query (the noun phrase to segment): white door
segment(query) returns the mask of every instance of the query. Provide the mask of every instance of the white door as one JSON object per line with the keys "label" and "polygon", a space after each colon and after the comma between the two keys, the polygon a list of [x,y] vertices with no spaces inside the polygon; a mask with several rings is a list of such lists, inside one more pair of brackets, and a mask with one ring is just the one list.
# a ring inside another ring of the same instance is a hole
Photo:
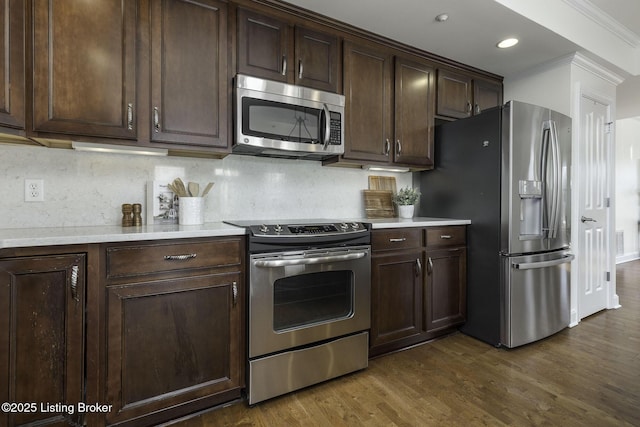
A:
{"label": "white door", "polygon": [[579,183],[573,187],[579,190],[578,223],[578,318],[580,319],[607,308],[610,275],[616,272],[610,272],[610,231],[609,227],[611,211],[609,207],[611,190],[611,182],[609,172],[612,135],[610,128],[610,106],[582,94],[580,108],[579,163]]}

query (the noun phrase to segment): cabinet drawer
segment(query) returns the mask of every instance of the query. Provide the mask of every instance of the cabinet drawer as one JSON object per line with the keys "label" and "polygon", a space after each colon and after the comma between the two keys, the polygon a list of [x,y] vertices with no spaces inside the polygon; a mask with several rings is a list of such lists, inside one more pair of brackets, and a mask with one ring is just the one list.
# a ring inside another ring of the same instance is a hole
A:
{"label": "cabinet drawer", "polygon": [[428,247],[439,246],[462,245],[466,244],[466,226],[447,226],[445,227],[430,227],[426,228],[426,243]]}
{"label": "cabinet drawer", "polygon": [[372,234],[372,247],[373,251],[395,250],[400,249],[414,248],[422,246],[422,230],[419,228],[399,228],[401,229],[374,230]]}
{"label": "cabinet drawer", "polygon": [[145,244],[109,247],[106,252],[107,278],[113,278],[161,273],[188,269],[207,268],[220,266],[241,265],[243,249],[240,238],[216,240],[192,242]]}

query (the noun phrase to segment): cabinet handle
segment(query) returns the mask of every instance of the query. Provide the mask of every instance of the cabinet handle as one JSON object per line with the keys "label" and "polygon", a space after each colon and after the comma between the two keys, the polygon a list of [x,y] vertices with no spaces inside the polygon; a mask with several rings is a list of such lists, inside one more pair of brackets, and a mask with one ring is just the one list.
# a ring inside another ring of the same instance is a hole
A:
{"label": "cabinet handle", "polygon": [[388,156],[390,152],[390,145],[391,145],[389,140],[388,137],[385,141],[384,155]]}
{"label": "cabinet handle", "polygon": [[389,241],[390,242],[394,243],[399,242],[403,242],[407,240],[406,238],[390,238]]}
{"label": "cabinet handle", "polygon": [[450,235],[441,235],[440,238],[443,239],[450,239],[453,237]]}
{"label": "cabinet handle", "polygon": [[433,262],[431,257],[429,257],[428,260],[427,268],[427,272],[430,276],[432,274],[433,270]]}
{"label": "cabinet handle", "polygon": [[71,270],[71,276],[70,285],[71,295],[73,299],[77,302],[79,302],[78,291],[77,292],[78,275],[79,267],[78,265],[74,265]]}
{"label": "cabinet handle", "polygon": [[418,277],[422,275],[422,267],[421,262],[419,258],[416,258],[416,264],[417,268],[416,275]]}
{"label": "cabinet handle", "polygon": [[467,114],[470,115],[471,115],[472,111],[472,104],[469,100],[467,103]]}
{"label": "cabinet handle", "polygon": [[302,60],[299,60],[299,67],[298,78],[301,79],[302,79],[303,75],[303,64]]}
{"label": "cabinet handle", "polygon": [[475,106],[475,114],[479,114],[481,111],[479,104],[476,103]]}
{"label": "cabinet handle", "polygon": [[232,282],[232,298],[234,308],[237,304],[237,300],[238,292],[237,282],[233,281],[235,282]]}
{"label": "cabinet handle", "polygon": [[132,103],[128,103],[127,108],[127,129],[129,130],[133,130],[133,105]]}
{"label": "cabinet handle", "polygon": [[401,154],[402,150],[400,139],[397,139],[396,142],[396,152],[399,156]]}
{"label": "cabinet handle", "polygon": [[192,259],[197,257],[197,253],[190,253],[192,254],[174,255],[168,255],[164,256],[164,260],[174,261],[175,260],[180,260],[178,261]]}
{"label": "cabinet handle", "polygon": [[284,76],[286,76],[287,70],[287,60],[286,55],[283,55],[282,58],[282,70],[281,74]]}
{"label": "cabinet handle", "polygon": [[155,107],[153,108],[154,112],[154,129],[157,134],[160,130],[160,128],[159,111],[158,107]]}

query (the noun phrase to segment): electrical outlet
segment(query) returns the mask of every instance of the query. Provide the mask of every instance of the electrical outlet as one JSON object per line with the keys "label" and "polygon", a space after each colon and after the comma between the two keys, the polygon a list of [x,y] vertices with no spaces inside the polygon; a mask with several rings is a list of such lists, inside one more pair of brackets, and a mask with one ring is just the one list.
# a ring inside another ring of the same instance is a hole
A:
{"label": "electrical outlet", "polygon": [[25,194],[25,202],[40,202],[44,201],[44,179],[25,179],[25,188],[24,186]]}

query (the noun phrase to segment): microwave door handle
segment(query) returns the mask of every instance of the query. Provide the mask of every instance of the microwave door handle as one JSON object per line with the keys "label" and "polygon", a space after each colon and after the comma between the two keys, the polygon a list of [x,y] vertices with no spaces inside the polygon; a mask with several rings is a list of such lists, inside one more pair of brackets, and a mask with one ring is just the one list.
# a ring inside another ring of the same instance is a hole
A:
{"label": "microwave door handle", "polygon": [[328,146],[330,139],[330,112],[328,107],[327,104],[323,104],[323,109],[322,114],[324,115],[325,119],[324,137],[323,139],[324,149],[326,150]]}

